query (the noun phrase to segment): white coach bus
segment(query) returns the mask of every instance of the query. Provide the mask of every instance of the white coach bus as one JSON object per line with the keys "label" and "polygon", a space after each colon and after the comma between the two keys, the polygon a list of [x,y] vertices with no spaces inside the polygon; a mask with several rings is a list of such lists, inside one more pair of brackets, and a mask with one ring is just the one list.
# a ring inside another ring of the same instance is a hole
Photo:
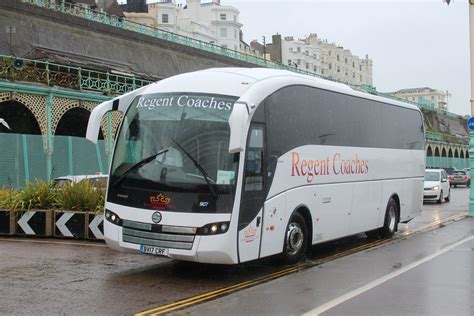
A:
{"label": "white coach bus", "polygon": [[311,245],[363,232],[375,233],[390,237],[396,232],[399,222],[408,222],[421,212],[423,197],[423,181],[425,166],[423,114],[415,106],[356,91],[345,85],[281,70],[259,69],[222,68],[199,71],[175,76],[147,86],[101,104],[92,111],[86,137],[96,143],[102,117],[108,111],[118,110],[123,113],[122,123],[117,133],[111,166],[105,208],[104,234],[107,244],[114,249],[161,255],[177,259],[211,263],[236,264],[280,253],[288,264],[301,260]]}

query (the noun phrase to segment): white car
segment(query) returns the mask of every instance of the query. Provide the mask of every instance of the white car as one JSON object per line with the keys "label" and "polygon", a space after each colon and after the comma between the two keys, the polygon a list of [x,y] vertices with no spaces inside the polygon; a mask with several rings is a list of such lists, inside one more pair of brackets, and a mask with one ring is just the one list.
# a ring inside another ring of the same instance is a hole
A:
{"label": "white car", "polygon": [[450,198],[450,185],[449,181],[448,176],[445,170],[441,169],[425,169],[424,190],[424,201],[435,201],[440,205],[444,198],[445,202],[449,202]]}
{"label": "white car", "polygon": [[84,181],[89,181],[91,185],[95,188],[100,187],[105,187],[107,183],[108,175],[99,173],[98,174],[92,175],[84,175],[66,176],[58,177],[53,180],[53,184],[56,188],[60,189],[66,185],[70,185],[76,183],[78,183]]}

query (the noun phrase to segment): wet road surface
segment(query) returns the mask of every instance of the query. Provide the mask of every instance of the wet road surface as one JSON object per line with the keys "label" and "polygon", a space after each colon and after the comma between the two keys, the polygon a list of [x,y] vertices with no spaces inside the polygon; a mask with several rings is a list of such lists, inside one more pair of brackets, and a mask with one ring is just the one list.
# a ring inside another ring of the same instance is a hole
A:
{"label": "wet road surface", "polygon": [[[0,242],[0,274],[2,278],[0,285],[0,314],[30,315],[73,314],[129,315],[144,310],[264,275],[283,268],[277,260],[271,259],[239,266],[219,266],[182,262],[151,256],[123,254],[111,250],[99,243],[2,238]],[[466,214],[469,190],[465,188],[457,188],[452,190],[451,202],[441,204],[425,204],[422,215],[407,225],[400,225],[399,235],[406,234],[436,221],[451,217],[457,214]],[[313,254],[309,260],[317,260],[368,242],[364,234],[313,247]]]}

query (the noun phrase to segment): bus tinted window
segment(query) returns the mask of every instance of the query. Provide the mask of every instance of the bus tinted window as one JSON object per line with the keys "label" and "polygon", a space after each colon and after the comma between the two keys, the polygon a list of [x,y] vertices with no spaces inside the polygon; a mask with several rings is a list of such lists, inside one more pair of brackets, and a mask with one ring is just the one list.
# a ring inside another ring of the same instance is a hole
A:
{"label": "bus tinted window", "polygon": [[423,149],[424,143],[423,125],[421,114],[417,111],[361,98],[305,86],[292,86],[279,90],[266,99],[268,117],[267,124],[269,139],[269,149],[272,155],[281,155],[293,148],[309,144],[320,145],[404,149]]}

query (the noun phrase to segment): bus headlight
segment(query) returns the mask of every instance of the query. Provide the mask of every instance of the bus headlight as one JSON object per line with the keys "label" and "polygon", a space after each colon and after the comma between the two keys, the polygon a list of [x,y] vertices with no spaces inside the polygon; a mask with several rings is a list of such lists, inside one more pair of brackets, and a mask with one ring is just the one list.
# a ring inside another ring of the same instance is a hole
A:
{"label": "bus headlight", "polygon": [[107,220],[112,223],[116,225],[122,226],[121,225],[121,220],[118,215],[111,211],[107,209],[105,211],[105,216],[106,220]]}
{"label": "bus headlight", "polygon": [[221,222],[217,223],[211,223],[197,229],[196,235],[211,235],[222,234],[226,232],[227,232],[229,226],[229,222]]}

